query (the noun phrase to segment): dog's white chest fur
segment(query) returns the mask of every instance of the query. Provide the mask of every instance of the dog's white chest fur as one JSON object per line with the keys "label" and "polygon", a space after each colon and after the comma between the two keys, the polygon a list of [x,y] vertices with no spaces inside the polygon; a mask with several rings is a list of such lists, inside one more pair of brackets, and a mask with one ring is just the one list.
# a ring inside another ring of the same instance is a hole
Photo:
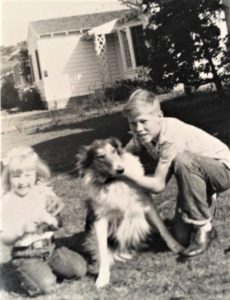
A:
{"label": "dog's white chest fur", "polygon": [[[116,210],[125,211],[130,210],[134,211],[139,208],[143,206],[143,200],[146,196],[143,191],[135,185],[128,181],[119,178],[114,180],[109,183],[97,184],[94,177],[98,175],[93,171],[89,169],[83,179],[83,183],[85,187],[89,198],[93,199],[95,206],[102,206],[106,210]],[[137,175],[143,175],[144,171],[142,166],[138,158],[129,153],[124,153],[121,157],[123,167],[131,169]]]}
{"label": "dog's white chest fur", "polygon": [[[149,225],[145,217],[145,208],[150,196],[145,193],[142,189],[128,181],[121,179],[115,179],[109,183],[101,184],[95,184],[94,176],[97,175],[89,169],[83,179],[83,183],[87,191],[88,196],[92,201],[93,208],[95,213],[99,218],[103,216],[107,218],[110,223],[114,226],[119,218],[121,220],[119,224],[116,228],[109,229],[110,233],[114,235],[120,243],[121,248],[125,248],[129,245],[136,246],[146,235],[150,229]],[[143,168],[138,158],[129,153],[125,153],[121,156],[123,168],[131,168],[133,173],[134,171],[138,177],[144,173]]]}

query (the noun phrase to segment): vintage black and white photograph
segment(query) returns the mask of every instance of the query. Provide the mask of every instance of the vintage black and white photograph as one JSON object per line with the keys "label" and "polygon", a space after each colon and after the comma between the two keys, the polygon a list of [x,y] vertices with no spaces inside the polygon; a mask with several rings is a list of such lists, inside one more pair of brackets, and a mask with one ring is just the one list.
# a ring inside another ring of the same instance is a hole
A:
{"label": "vintage black and white photograph", "polygon": [[2,0],[0,4],[1,22],[0,48],[1,68],[1,190],[0,213],[0,300],[73,300],[230,300],[230,53],[230,0],[15,0]]}

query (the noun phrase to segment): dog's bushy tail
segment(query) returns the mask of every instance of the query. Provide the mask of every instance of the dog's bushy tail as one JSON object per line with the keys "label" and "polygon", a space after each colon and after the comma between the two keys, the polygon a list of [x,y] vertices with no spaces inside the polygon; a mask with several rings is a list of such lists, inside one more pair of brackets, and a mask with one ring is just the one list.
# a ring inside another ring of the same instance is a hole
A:
{"label": "dog's bushy tail", "polygon": [[122,223],[120,225],[116,233],[117,240],[118,240],[122,251],[124,251],[129,248],[137,248],[137,247],[141,242],[145,240],[150,231],[150,227],[143,213],[143,215],[137,214],[138,215],[132,217],[124,218]]}

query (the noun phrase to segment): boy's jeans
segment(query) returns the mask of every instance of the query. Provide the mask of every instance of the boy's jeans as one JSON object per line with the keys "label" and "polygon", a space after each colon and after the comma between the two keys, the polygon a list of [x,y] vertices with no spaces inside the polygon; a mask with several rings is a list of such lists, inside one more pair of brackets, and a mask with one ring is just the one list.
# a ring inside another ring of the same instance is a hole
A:
{"label": "boy's jeans", "polygon": [[178,194],[177,211],[181,211],[184,222],[200,226],[207,224],[212,219],[211,202],[211,197],[214,193],[218,193],[227,190],[230,186],[230,170],[221,162],[212,158],[201,156],[187,151],[178,154],[173,162],[173,170],[177,181],[179,193]]}

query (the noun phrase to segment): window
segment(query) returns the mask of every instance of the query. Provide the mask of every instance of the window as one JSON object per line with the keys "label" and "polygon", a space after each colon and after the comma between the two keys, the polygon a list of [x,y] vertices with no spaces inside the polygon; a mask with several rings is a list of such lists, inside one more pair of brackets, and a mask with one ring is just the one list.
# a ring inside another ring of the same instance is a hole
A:
{"label": "window", "polygon": [[119,37],[121,45],[122,56],[124,64],[126,69],[132,68],[134,69],[137,67],[145,65],[146,61],[147,53],[144,38],[143,30],[142,25],[136,25],[138,26],[126,27],[126,28],[119,31]]}
{"label": "window", "polygon": [[131,68],[132,66],[131,58],[128,42],[126,32],[127,31],[123,30],[122,29],[121,34],[124,48],[126,63],[127,68]]}
{"label": "window", "polygon": [[147,55],[146,51],[146,47],[144,41],[143,29],[141,25],[138,26],[130,27],[132,39],[133,45],[134,54],[136,62],[136,66],[141,66],[145,64],[146,60],[146,55]]}
{"label": "window", "polygon": [[51,37],[51,34],[43,34],[38,37],[43,38]]}
{"label": "window", "polygon": [[68,31],[69,36],[70,35],[75,34],[79,34],[81,32],[78,30],[74,30],[72,31]]}
{"label": "window", "polygon": [[36,49],[35,51],[36,60],[37,64],[39,77],[40,81],[42,79],[41,68],[40,67],[40,63],[39,59],[38,52]]}
{"label": "window", "polygon": [[56,33],[53,33],[53,36],[63,36],[67,35],[66,32],[60,32]]}

